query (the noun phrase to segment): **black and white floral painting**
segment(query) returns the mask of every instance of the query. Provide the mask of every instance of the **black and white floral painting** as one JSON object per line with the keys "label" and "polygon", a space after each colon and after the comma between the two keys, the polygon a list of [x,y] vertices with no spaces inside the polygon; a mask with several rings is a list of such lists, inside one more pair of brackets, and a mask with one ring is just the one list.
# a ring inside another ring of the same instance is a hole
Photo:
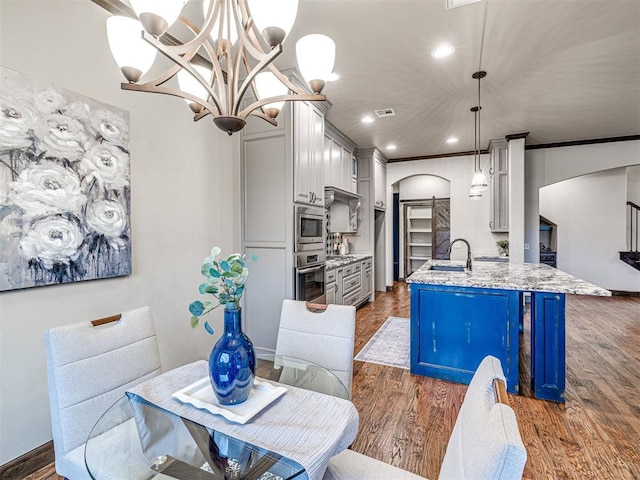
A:
{"label": "black and white floral painting", "polygon": [[0,291],[127,275],[131,273],[129,154],[129,117],[127,112],[92,99],[42,82],[7,68],[0,66]]}

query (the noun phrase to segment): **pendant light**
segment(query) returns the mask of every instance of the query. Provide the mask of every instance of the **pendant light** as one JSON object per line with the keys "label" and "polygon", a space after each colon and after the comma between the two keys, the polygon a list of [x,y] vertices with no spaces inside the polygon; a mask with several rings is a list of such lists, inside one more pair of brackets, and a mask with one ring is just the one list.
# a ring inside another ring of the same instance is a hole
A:
{"label": "pendant light", "polygon": [[482,171],[480,163],[481,128],[480,115],[481,108],[480,95],[480,80],[487,75],[485,71],[477,71],[471,77],[478,80],[478,105],[470,109],[474,114],[474,174],[472,178],[469,198],[472,200],[477,200],[481,198],[482,194],[481,192],[487,189],[488,185],[487,179]]}

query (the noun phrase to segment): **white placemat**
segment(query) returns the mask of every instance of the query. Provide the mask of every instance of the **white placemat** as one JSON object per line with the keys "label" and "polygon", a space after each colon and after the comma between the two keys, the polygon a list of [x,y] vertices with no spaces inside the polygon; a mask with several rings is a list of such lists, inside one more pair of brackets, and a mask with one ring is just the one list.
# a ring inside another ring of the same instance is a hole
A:
{"label": "white placemat", "polygon": [[277,386],[267,382],[255,379],[249,396],[246,401],[236,405],[224,405],[220,404],[213,390],[209,376],[207,376],[174,393],[173,396],[182,402],[190,404],[196,407],[222,416],[228,420],[240,424],[244,424],[286,392],[287,389],[283,386]]}
{"label": "white placemat", "polygon": [[208,363],[202,360],[173,370],[147,381],[129,390],[129,392],[176,414],[227,435],[283,455],[301,464],[306,470],[310,480],[320,480],[325,472],[329,459],[349,446],[355,439],[358,429],[358,413],[355,407],[350,401],[286,385],[287,392],[261,411],[249,422],[243,425],[230,422],[219,416],[183,403],[173,397],[173,393],[199,380],[208,374]]}

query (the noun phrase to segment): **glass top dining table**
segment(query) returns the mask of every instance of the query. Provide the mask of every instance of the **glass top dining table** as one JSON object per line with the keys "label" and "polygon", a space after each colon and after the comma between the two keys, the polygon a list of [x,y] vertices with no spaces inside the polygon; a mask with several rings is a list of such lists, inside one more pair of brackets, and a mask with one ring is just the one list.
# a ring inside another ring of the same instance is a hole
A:
{"label": "glass top dining table", "polygon": [[[232,480],[236,479],[259,480],[282,480],[307,478],[304,468],[298,463],[275,452],[253,445],[205,427],[135,396],[125,395],[119,399],[101,416],[90,433],[85,446],[85,463],[90,476],[95,480],[144,480],[149,479],[212,480]],[[330,371],[312,362],[291,357],[270,354],[259,356],[256,368],[256,377],[273,381],[342,398],[349,399],[349,393],[340,380]]]}

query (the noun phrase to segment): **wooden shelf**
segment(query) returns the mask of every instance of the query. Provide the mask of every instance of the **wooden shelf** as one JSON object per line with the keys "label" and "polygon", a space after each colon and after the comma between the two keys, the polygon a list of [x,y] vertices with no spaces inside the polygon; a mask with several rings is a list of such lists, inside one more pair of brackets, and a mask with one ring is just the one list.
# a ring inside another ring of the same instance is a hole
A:
{"label": "wooden shelf", "polygon": [[411,233],[430,233],[433,231],[430,229],[417,229],[413,228],[415,229],[409,229],[408,232]]}
{"label": "wooden shelf", "polygon": [[424,247],[432,247],[432,244],[430,243],[426,243],[413,242],[409,243],[409,246]]}

